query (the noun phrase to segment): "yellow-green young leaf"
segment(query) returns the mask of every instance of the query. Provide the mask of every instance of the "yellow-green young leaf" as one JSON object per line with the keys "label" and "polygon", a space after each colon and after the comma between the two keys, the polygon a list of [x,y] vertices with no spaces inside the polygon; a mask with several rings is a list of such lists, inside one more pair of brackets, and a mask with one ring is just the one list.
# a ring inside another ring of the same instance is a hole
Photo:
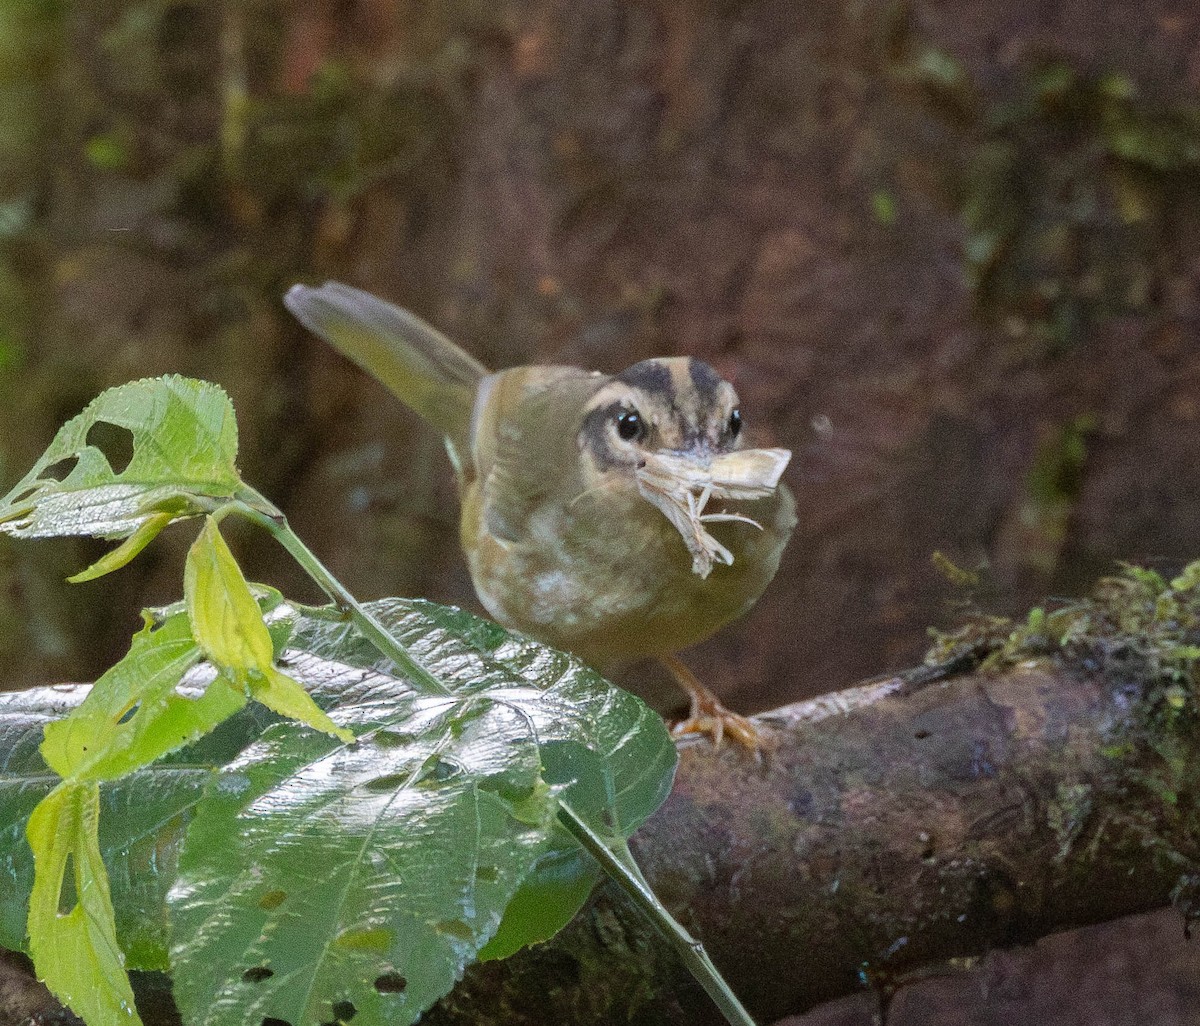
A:
{"label": "yellow-green young leaf", "polygon": [[[30,897],[28,924],[31,952],[38,974],[56,996],[90,1026],[141,1026],[116,936],[108,878],[100,853],[98,838],[99,795],[97,783],[62,783],[36,806],[28,822],[26,835],[35,857],[35,875]],[[75,904],[64,913],[60,912],[67,866],[72,867]]]}
{"label": "yellow-green young leaf", "polygon": [[119,546],[111,550],[85,570],[66,579],[71,583],[83,583],[100,577],[123,567],[133,560],[174,518],[174,514],[167,512],[159,512],[152,515],[146,520]]}
{"label": "yellow-green young leaf", "polygon": [[186,607],[194,638],[206,656],[215,664],[243,684],[250,670],[265,671],[273,662],[272,643],[258,605],[236,561],[220,533],[217,523],[212,517],[207,517],[202,531],[189,550],[185,565],[184,591]]}
{"label": "yellow-green young leaf", "polygon": [[185,567],[185,602],[194,637],[205,655],[221,670],[267,707],[346,741],[354,740],[351,732],[338,727],[320,710],[302,687],[275,668],[272,640],[258,603],[213,518],[209,517],[188,555]]}
{"label": "yellow-green young leaf", "polygon": [[65,779],[90,780],[113,779],[151,762],[212,729],[214,725],[204,714],[189,718],[186,710],[203,708],[196,702],[178,695],[175,690],[185,673],[201,659],[201,653],[192,637],[186,616],[177,613],[158,626],[147,626],[135,635],[128,654],[100,677],[82,704],[62,719],[47,724],[40,751],[48,766]]}
{"label": "yellow-green young leaf", "polygon": [[261,677],[255,675],[250,678],[250,689],[252,696],[266,707],[279,714],[304,723],[316,729],[335,736],[348,743],[353,741],[355,736],[352,731],[337,726],[332,719],[318,707],[303,686],[274,667],[268,667]]}

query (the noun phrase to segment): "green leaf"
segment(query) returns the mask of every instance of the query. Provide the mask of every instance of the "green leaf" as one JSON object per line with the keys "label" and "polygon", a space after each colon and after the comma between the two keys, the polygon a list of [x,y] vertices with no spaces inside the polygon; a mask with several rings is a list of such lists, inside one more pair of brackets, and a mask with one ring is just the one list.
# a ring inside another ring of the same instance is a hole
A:
{"label": "green leaf", "polygon": [[98,578],[123,567],[133,560],[175,517],[171,512],[159,512],[148,517],[120,546],[111,550],[85,570],[66,578],[71,583],[82,583]]}
{"label": "green leaf", "polygon": [[224,772],[188,832],[177,884],[171,893],[176,999],[191,1026],[257,1022],[269,1017],[312,1026],[334,1020],[334,1005],[351,1002],[357,1024],[408,1023],[447,991],[498,926],[504,908],[545,842],[557,805],[554,794],[540,784],[537,746],[519,709],[483,698],[461,700],[410,696],[395,702],[386,727],[369,732],[350,750],[316,734],[303,739],[280,724]]}
{"label": "green leaf", "polygon": [[193,634],[204,653],[214,664],[242,680],[250,671],[273,665],[273,647],[257,603],[214,519],[208,516],[201,532],[189,550],[185,566],[184,591],[185,603]]}
{"label": "green leaf", "polygon": [[[102,789],[101,849],[116,891],[118,936],[132,968],[167,969],[165,893],[173,880],[179,837],[212,767],[226,761],[252,741],[274,717],[266,713],[241,716],[235,724],[222,722],[247,703],[245,693],[207,667],[198,669],[181,685],[181,677],[201,658],[182,608],[135,636],[129,653],[92,688],[80,685],[32,690],[0,696],[0,947],[23,948],[33,864],[23,829],[34,807],[59,782],[45,758],[62,774],[88,780],[122,779]],[[159,764],[141,772],[136,769],[160,758],[188,743],[187,764]],[[287,609],[273,618],[272,631],[285,639],[291,628]],[[281,602],[277,591],[259,588],[261,607],[274,610]],[[216,727],[218,734],[196,744]]]}
{"label": "green leaf", "polygon": [[[637,698],[605,681],[601,675],[578,660],[456,608],[423,601],[390,598],[366,604],[369,611],[422,663],[458,695],[503,694],[512,686],[529,686],[546,692],[545,705],[556,713],[536,723],[549,783],[568,785],[567,798],[594,828],[607,837],[629,836],[666,798],[672,784],[677,753],[662,719]],[[392,666],[336,612],[310,611],[297,619],[291,643],[297,648],[358,667],[389,673]]]}
{"label": "green leaf", "polygon": [[668,790],[676,754],[661,720],[635,698],[613,688],[580,663],[521,639],[503,637],[461,612],[394,600],[370,607],[422,663],[457,690],[451,697],[419,696],[375,666],[382,659],[336,619],[300,618],[294,643],[337,661],[293,653],[288,669],[319,696],[335,692],[338,719],[353,726],[359,739],[353,748],[276,726],[224,770],[188,832],[177,883],[171,894],[177,1000],[191,1026],[229,1026],[276,1017],[298,1026],[318,1026],[353,1005],[355,1026],[410,1023],[445,992],[480,951],[512,950],[552,935],[581,906],[595,877],[588,858],[554,822],[559,795],[565,792],[605,837],[630,831],[656,807]]}
{"label": "green leaf", "polygon": [[[455,695],[418,697],[335,613],[301,616],[281,605],[271,619],[295,629],[281,664],[338,720],[362,735],[353,747],[280,721],[254,702],[200,740],[121,780],[102,784],[100,847],[109,868],[119,938],[131,967],[164,967],[164,892],[171,887],[172,957],[177,995],[191,1024],[257,1024],[270,1015],[300,1026],[332,1022],[353,1003],[355,1026],[409,1023],[478,956],[503,953],[551,936],[583,903],[595,876],[591,861],[553,820],[564,792],[604,837],[632,831],[669,790],[676,753],[661,719],[572,659],[463,613],[419,602],[388,601],[370,608]],[[36,752],[43,725],[75,707],[86,688],[0,695],[0,944],[19,945],[31,869],[21,829],[32,807],[56,783]],[[176,690],[186,698],[198,695],[212,671],[196,666]]]}
{"label": "green leaf", "polygon": [[[264,727],[278,719],[261,707],[253,704],[195,744],[148,767],[101,786],[100,850],[108,868],[116,913],[117,935],[130,969],[167,969],[166,893],[173,882],[182,833],[212,774],[211,767],[227,762],[259,736]],[[44,727],[80,705],[93,690],[82,684],[0,694],[0,945],[14,950],[25,948],[28,901],[33,879],[33,856],[25,837],[25,826],[35,806],[61,782],[47,767],[38,751]],[[179,689],[188,697],[200,697],[202,686],[185,682]]]}
{"label": "green leaf", "polygon": [[63,719],[47,725],[41,751],[48,766],[65,779],[90,780],[113,779],[145,765],[201,736],[243,705],[246,699],[219,681],[210,686],[203,700],[186,699],[174,691],[186,672],[201,659],[201,653],[191,635],[186,617],[178,614],[156,628],[148,626],[135,636],[128,654],[98,680],[82,704]]}
{"label": "green leaf", "polygon": [[[107,390],[61,428],[52,443],[30,471],[0,503],[0,531],[17,536],[36,537],[80,535],[114,538],[131,536],[157,515],[167,513],[172,518],[193,515],[205,508],[200,500],[230,499],[241,484],[235,466],[237,435],[232,405],[217,385],[174,376],[135,382]],[[127,466],[117,472],[101,448],[89,441],[89,435],[99,424],[129,431],[133,450]]]}
{"label": "green leaf", "polygon": [[25,827],[34,808],[60,782],[60,778],[47,769],[38,751],[44,725],[63,712],[65,699],[67,704],[78,702],[87,689],[81,685],[73,688],[38,688],[23,692],[0,694],[0,945],[14,950],[25,948],[29,898],[33,876],[32,854],[25,836]]}
{"label": "green leaf", "polygon": [[332,735],[344,742],[353,742],[354,732],[339,726],[315,705],[312,698],[299,683],[269,665],[263,672],[261,679],[251,676],[251,690],[255,700],[277,713]]}
{"label": "green leaf", "polygon": [[534,866],[505,909],[501,923],[493,937],[478,953],[481,960],[504,959],[527,945],[550,939],[569,922],[588,897],[601,875],[600,869],[589,855],[572,842],[567,844],[567,838],[560,838]]}
{"label": "green leaf", "polygon": [[[117,940],[107,875],[100,853],[98,837],[98,785],[62,783],[35,807],[27,825],[27,836],[36,860],[28,923],[30,947],[39,975],[52,992],[91,1026],[141,1025]],[[74,891],[73,899],[63,899],[68,870]],[[69,910],[61,914],[60,905],[70,904]]]}
{"label": "green leaf", "polygon": [[185,602],[193,636],[208,659],[268,708],[346,741],[353,741],[353,733],[338,726],[319,709],[302,687],[274,667],[274,644],[257,601],[212,517],[208,517],[186,560],[184,586]]}

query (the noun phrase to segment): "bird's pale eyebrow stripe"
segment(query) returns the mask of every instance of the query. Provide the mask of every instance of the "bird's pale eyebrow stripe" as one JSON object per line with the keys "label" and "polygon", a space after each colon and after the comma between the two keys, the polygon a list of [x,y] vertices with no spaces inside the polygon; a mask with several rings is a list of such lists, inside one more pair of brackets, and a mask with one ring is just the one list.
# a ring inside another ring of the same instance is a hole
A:
{"label": "bird's pale eyebrow stripe", "polygon": [[644,392],[649,395],[661,395],[670,400],[674,398],[675,388],[669,369],[659,361],[651,359],[633,365],[616,376],[615,380]]}

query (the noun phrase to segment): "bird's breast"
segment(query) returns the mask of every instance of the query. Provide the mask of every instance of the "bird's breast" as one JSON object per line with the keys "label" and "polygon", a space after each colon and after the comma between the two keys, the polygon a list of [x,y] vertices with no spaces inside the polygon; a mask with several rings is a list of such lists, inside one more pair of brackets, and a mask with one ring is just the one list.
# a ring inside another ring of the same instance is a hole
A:
{"label": "bird's breast", "polygon": [[489,534],[478,494],[464,494],[462,538],[476,590],[485,607],[499,622],[597,663],[670,653],[695,644],[747,610],[771,581],[795,520],[792,496],[784,486],[767,499],[735,504],[738,511],[753,517],[762,528],[738,522],[714,524],[713,531],[735,556],[731,566],[717,566],[706,579],[692,572],[692,556],[675,526],[637,492],[635,483],[594,489],[566,502],[548,502],[533,510],[516,537],[502,538]]}

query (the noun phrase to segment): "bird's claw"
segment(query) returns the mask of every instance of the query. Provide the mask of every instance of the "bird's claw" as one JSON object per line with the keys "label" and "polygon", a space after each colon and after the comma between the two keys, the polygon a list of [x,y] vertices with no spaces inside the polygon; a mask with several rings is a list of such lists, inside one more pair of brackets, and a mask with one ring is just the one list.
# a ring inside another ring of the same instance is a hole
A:
{"label": "bird's claw", "polygon": [[723,739],[727,736],[757,755],[761,747],[761,739],[758,731],[750,720],[730,710],[709,690],[693,680],[687,688],[690,699],[690,710],[687,718],[675,724],[671,730],[673,736],[678,737],[690,734],[709,735],[715,748],[719,748]]}

